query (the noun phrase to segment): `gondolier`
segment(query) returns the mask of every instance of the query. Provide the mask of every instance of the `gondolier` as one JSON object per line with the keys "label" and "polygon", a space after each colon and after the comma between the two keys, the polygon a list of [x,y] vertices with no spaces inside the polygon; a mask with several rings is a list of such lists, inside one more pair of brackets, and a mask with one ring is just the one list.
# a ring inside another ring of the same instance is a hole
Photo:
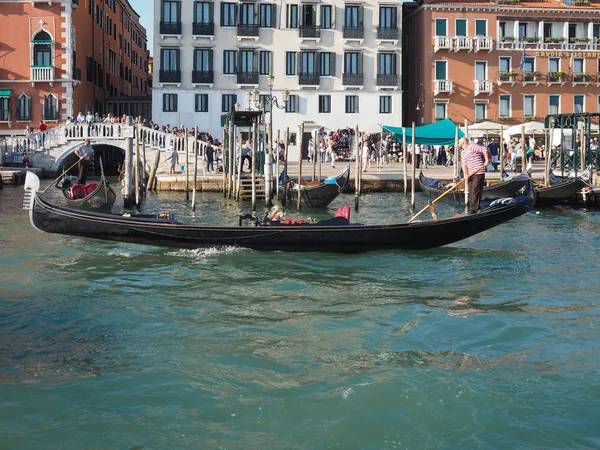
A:
{"label": "gondolier", "polygon": [[75,153],[80,159],[78,165],[79,172],[78,175],[77,183],[84,185],[86,184],[89,162],[91,158],[94,154],[94,150],[90,143],[90,139],[86,137],[84,145],[75,151]]}
{"label": "gondolier", "polygon": [[462,150],[461,154],[462,166],[465,179],[468,179],[468,190],[469,210],[470,214],[477,213],[480,209],[480,205],[485,179],[485,169],[489,163],[489,154],[487,148],[476,144],[469,144],[469,140],[466,136],[459,140],[459,145]]}

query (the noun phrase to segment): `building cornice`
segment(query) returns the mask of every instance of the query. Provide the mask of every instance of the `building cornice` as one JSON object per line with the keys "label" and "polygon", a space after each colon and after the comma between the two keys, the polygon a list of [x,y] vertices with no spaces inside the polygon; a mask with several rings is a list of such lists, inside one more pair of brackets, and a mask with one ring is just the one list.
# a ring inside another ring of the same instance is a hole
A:
{"label": "building cornice", "polygon": [[517,14],[534,14],[538,16],[547,14],[551,15],[560,14],[596,15],[600,15],[600,8],[596,9],[556,8],[533,8],[498,6],[494,5],[484,6],[447,5],[433,4],[423,4],[416,9],[405,16],[402,20],[407,20],[420,13],[426,11],[449,11],[470,12],[494,12],[500,16],[506,13]]}

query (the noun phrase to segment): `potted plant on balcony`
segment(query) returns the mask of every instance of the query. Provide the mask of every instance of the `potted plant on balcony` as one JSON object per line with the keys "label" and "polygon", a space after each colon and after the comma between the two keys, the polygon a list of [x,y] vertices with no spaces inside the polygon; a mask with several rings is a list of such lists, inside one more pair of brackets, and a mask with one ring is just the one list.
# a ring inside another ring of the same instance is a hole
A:
{"label": "potted plant on balcony", "polygon": [[546,37],[545,40],[546,43],[560,43],[564,41],[564,37]]}
{"label": "potted plant on balcony", "polygon": [[557,71],[555,72],[549,72],[548,75],[548,81],[551,82],[564,82],[566,78],[566,72],[561,71]]}
{"label": "potted plant on balcony", "polygon": [[511,116],[501,116],[500,115],[499,120],[508,121],[512,121],[513,119],[513,117]]}
{"label": "potted plant on balcony", "polygon": [[535,115],[527,115],[523,117],[524,122],[525,121],[533,121],[537,120],[537,116]]}
{"label": "potted plant on balcony", "polygon": [[490,120],[492,119],[485,117],[484,118],[474,119],[474,123],[479,123],[488,121],[492,121]]}
{"label": "potted plant on balcony", "polygon": [[501,5],[518,5],[520,2],[520,0],[496,0],[496,4]]}
{"label": "potted plant on balcony", "polygon": [[590,0],[573,0],[573,5],[576,6],[589,6],[590,4]]}
{"label": "potted plant on balcony", "polygon": [[530,36],[524,36],[520,38],[521,43],[522,42],[531,43],[535,43],[539,42],[539,38],[538,37]]}
{"label": "potted plant on balcony", "polygon": [[586,43],[590,42],[590,38],[586,37],[572,37],[574,38],[570,38],[570,42],[573,43]]}
{"label": "potted plant on balcony", "polygon": [[576,82],[588,82],[591,77],[592,79],[592,74],[587,72],[574,72],[573,75],[573,81]]}
{"label": "potted plant on balcony", "polygon": [[514,42],[515,38],[514,36],[504,36],[501,38],[501,42]]}
{"label": "potted plant on balcony", "polygon": [[541,77],[541,72],[537,71],[532,71],[530,72],[524,72],[523,75],[523,82],[530,82],[539,81]]}
{"label": "potted plant on balcony", "polygon": [[505,82],[514,81],[514,77],[518,76],[520,72],[513,71],[509,71],[507,72],[499,72],[499,80]]}

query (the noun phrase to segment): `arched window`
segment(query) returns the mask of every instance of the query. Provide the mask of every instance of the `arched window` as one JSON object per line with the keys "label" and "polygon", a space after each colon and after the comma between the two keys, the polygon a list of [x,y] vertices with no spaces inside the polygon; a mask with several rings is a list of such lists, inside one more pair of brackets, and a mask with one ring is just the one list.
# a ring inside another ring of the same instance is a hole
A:
{"label": "arched window", "polygon": [[51,47],[53,42],[51,36],[45,30],[41,30],[34,36],[33,43],[33,66],[42,67],[52,67]]}
{"label": "arched window", "polygon": [[58,119],[59,104],[58,99],[55,95],[49,94],[44,97],[44,121],[57,121]]}
{"label": "arched window", "polygon": [[31,97],[30,97],[24,93],[17,98],[16,111],[16,121],[31,121],[32,116],[31,113]]}

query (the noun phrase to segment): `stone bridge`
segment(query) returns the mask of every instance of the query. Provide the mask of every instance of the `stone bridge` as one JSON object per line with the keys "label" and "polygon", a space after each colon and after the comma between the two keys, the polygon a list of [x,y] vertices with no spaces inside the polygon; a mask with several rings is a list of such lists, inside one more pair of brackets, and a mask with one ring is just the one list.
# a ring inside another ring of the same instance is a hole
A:
{"label": "stone bridge", "polygon": [[[6,138],[3,148],[5,164],[21,164],[23,151],[27,151],[33,168],[40,168],[55,174],[65,167],[68,167],[77,161],[74,153],[84,142],[86,138],[90,139],[92,146],[119,149],[125,152],[132,144],[134,153],[139,146],[140,160],[142,160],[142,149],[144,150],[147,167],[155,160],[158,152],[164,152],[160,156],[161,163],[158,173],[168,171],[170,163],[164,161],[169,155],[165,154],[172,145],[178,150],[180,165],[184,165],[186,160],[185,153],[187,138],[187,147],[191,162],[196,148],[194,136],[182,137],[136,125],[95,123],[91,124],[64,124],[43,132],[33,133],[28,136],[13,136]],[[197,141],[199,155],[203,155],[206,143],[202,141]],[[135,141],[137,136],[141,136],[138,146]]]}

